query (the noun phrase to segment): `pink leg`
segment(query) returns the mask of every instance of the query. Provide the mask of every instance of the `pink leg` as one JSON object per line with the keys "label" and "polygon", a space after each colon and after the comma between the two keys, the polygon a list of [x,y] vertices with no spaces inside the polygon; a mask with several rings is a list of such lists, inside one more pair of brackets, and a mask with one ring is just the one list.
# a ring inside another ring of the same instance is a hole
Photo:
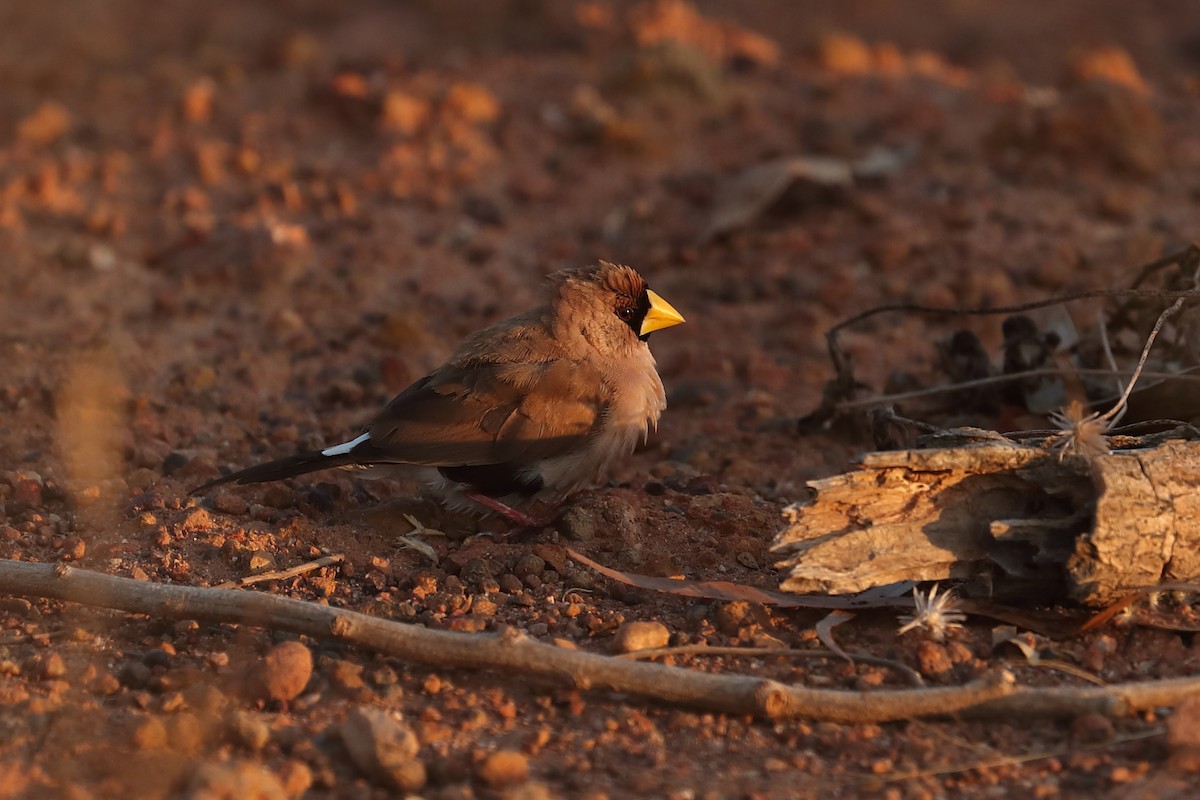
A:
{"label": "pink leg", "polygon": [[472,491],[466,491],[465,495],[468,499],[497,513],[522,527],[533,528],[542,526],[544,522],[521,510],[508,505],[491,497]]}
{"label": "pink leg", "polygon": [[523,528],[543,528],[554,521],[558,514],[559,508],[558,504],[552,507],[550,515],[536,517],[529,513],[513,507],[496,499],[477,492],[465,492],[467,499],[472,500],[476,503],[519,525]]}

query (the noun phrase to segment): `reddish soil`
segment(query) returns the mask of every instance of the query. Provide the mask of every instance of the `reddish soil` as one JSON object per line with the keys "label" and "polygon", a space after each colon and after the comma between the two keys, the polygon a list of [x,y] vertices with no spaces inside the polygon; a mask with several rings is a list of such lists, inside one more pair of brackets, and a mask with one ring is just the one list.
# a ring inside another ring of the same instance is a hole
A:
{"label": "reddish soil", "polygon": [[[867,439],[798,432],[789,422],[815,408],[831,372],[822,334],[836,320],[884,302],[1001,306],[1073,287],[1103,286],[1197,235],[1200,171],[1200,57],[1191,2],[927,3],[730,4],[494,3],[66,1],[4,4],[0,19],[0,558],[71,565],[156,582],[206,586],[340,552],[343,564],[251,588],[460,632],[518,627],[539,639],[606,653],[623,622],[661,621],[674,644],[818,646],[815,613],[712,603],[625,588],[569,562],[562,544],[631,572],[777,586],[768,546],[806,482],[842,470]],[[541,685],[510,674],[420,668],[358,650],[305,639],[314,671],[290,673],[271,647],[296,637],[245,627],[161,620],[20,597],[0,597],[0,797],[387,797],[394,791],[351,759],[345,733],[355,708],[388,708],[411,727],[428,797],[1184,797],[1191,777],[1159,731],[1167,712],[1128,719],[935,721],[853,726],[800,720],[771,724]],[[365,481],[339,472],[190,498],[187,490],[228,468],[346,439],[404,386],[441,362],[464,334],[537,303],[543,275],[603,258],[634,265],[689,321],[652,340],[671,404],[656,435],[602,486],[575,499],[570,521],[512,538],[480,536],[507,526],[446,515],[410,480]],[[782,156],[821,155],[855,162],[875,151],[906,156],[850,188],[806,186],[723,237],[705,235],[739,171]],[[992,648],[990,624],[974,620],[944,645],[899,632],[891,614],[870,614],[836,629],[843,648],[904,661],[934,684],[964,683],[1011,655]],[[1190,634],[1112,626],[1052,646],[1055,656],[1112,681],[1191,674],[1200,656]],[[921,319],[887,318],[847,337],[861,376],[880,388],[893,370],[928,374],[945,331]],[[860,689],[905,685],[893,670],[843,661],[721,657],[677,660],[700,669],[757,674],[812,686]],[[402,511],[446,536],[423,535],[439,562],[398,542],[411,528]],[[1076,684],[1071,676],[1017,665],[1019,681]],[[989,347],[999,342],[998,320],[976,326]],[[268,687],[298,673],[299,687]]]}

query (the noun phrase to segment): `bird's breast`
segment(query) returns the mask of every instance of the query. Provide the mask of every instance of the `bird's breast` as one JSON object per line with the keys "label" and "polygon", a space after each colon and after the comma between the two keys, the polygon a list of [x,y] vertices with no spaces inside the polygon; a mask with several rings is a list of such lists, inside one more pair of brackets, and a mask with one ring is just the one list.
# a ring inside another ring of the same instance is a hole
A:
{"label": "bird's breast", "polygon": [[615,460],[629,455],[657,422],[666,406],[665,391],[648,348],[641,346],[630,358],[620,360],[604,373],[607,401],[600,419],[586,446],[577,451],[541,462],[539,471],[547,490],[567,493],[598,481]]}

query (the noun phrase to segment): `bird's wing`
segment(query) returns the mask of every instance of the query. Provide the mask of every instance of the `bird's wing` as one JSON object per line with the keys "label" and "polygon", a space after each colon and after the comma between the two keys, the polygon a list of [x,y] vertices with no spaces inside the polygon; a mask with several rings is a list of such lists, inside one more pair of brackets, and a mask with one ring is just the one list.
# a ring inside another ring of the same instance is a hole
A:
{"label": "bird's wing", "polygon": [[559,358],[536,361],[501,361],[473,358],[448,363],[397,396],[370,425],[370,451],[383,459],[432,466],[468,466],[509,463],[527,463],[567,453],[584,445],[601,422],[607,406],[604,398],[606,386],[598,373],[578,363]]}

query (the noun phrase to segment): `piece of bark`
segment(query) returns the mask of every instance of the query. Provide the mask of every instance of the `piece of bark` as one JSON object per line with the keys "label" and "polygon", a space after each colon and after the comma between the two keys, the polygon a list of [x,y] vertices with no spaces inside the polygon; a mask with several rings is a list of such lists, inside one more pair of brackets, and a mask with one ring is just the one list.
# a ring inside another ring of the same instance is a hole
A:
{"label": "piece of bark", "polygon": [[781,588],[791,592],[851,593],[902,580],[974,579],[983,581],[995,597],[1075,600],[1091,605],[1105,605],[1133,588],[1200,575],[1200,474],[1192,467],[1200,458],[1200,442],[1170,441],[1150,449],[1126,450],[1087,459],[1000,439],[940,449],[873,452],[862,457],[858,470],[810,483],[814,499],[788,508],[789,525],[778,534],[772,549],[784,557],[778,565],[790,571]]}
{"label": "piece of bark", "polygon": [[1200,482],[1200,443],[1173,441],[1154,448],[1097,458],[1093,466],[1093,477],[1099,498],[1092,532],[1080,540],[1067,566],[1074,582],[1073,596],[1091,603],[1108,603],[1133,589],[1169,581],[1189,581],[1200,575]]}

